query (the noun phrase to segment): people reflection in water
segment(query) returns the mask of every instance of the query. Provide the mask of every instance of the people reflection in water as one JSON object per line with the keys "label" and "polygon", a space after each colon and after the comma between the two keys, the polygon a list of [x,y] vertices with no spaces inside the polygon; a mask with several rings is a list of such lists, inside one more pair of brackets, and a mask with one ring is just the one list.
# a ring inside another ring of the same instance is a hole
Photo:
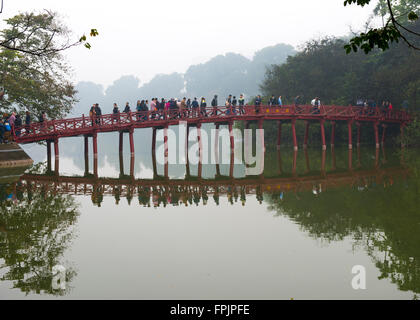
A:
{"label": "people reflection in water", "polygon": [[103,186],[101,185],[95,185],[92,192],[91,199],[93,204],[99,206],[97,207],[101,207],[101,203],[103,202]]}

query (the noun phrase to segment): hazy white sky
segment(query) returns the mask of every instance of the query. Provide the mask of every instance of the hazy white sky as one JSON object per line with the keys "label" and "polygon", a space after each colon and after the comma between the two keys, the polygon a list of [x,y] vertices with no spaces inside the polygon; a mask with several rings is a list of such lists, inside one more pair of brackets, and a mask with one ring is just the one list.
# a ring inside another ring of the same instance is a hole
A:
{"label": "hazy white sky", "polygon": [[349,31],[349,27],[360,28],[371,13],[375,3],[363,8],[357,6],[343,7],[343,0],[295,0],[291,1],[279,0],[162,0],[143,1],[125,0],[114,1],[106,0],[75,0],[71,1],[43,0],[4,0],[3,19],[25,11],[48,9],[59,12],[77,39],[92,28],[98,29],[99,37],[91,40],[92,50],[81,47],[73,48],[67,52],[68,61],[74,68],[73,81],[93,81],[107,86],[123,75],[136,75],[143,83],[160,73],[185,72],[189,65],[205,62],[216,55],[231,52],[239,53],[251,58],[255,51],[261,48],[283,42],[297,46],[312,38],[327,35],[346,35]]}

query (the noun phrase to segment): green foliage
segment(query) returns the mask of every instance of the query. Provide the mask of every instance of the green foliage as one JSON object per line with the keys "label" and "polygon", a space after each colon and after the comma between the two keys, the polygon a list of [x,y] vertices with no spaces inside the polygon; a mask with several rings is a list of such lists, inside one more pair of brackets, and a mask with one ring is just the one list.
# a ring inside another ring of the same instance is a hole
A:
{"label": "green foliage", "polygon": [[[402,43],[394,44],[391,49],[384,52],[376,50],[370,55],[359,53],[347,56],[342,49],[344,41],[336,38],[326,38],[319,40],[313,40],[308,42],[299,54],[288,58],[287,63],[273,66],[267,71],[265,79],[261,87],[264,95],[282,95],[288,103],[293,103],[293,98],[299,94],[302,98],[301,103],[309,103],[311,99],[318,96],[323,104],[354,105],[357,98],[372,99],[380,103],[384,100],[391,101],[394,107],[399,108],[405,105],[412,110],[418,108],[420,96],[419,86],[420,62],[420,56],[417,52],[407,49]],[[420,29],[420,23],[416,22],[416,28]]]}
{"label": "green foliage", "polygon": [[[387,21],[383,27],[379,28],[372,28],[352,38],[349,43],[344,46],[347,54],[352,51],[357,52],[360,47],[366,54],[377,48],[384,50],[388,50],[393,42],[397,42],[401,39],[412,48],[419,49],[419,47],[416,43],[420,37],[420,34],[412,29],[410,23],[418,20],[418,16],[420,12],[420,0],[380,0],[374,10],[374,12],[377,16],[386,17]],[[372,1],[368,0],[345,0],[344,5],[356,4],[362,7]]]}
{"label": "green foliage", "polygon": [[[87,39],[86,35],[84,35],[80,38],[79,42],[84,44],[84,45],[87,49],[91,49],[91,44],[88,42],[85,41],[87,41]],[[98,31],[96,30],[98,29],[91,29],[90,34],[91,37],[95,37],[99,35]],[[86,43],[85,43],[84,42],[86,42]]]}
{"label": "green foliage", "polygon": [[[30,184],[25,186],[18,182],[16,186],[17,190],[17,202],[4,200],[9,193],[13,192],[13,185],[0,185],[0,259],[4,260],[0,268],[1,273],[0,281],[12,281],[14,287],[27,294],[32,293],[40,293],[61,296],[65,295],[71,288],[67,285],[66,290],[53,290],[52,285],[52,267],[60,263],[65,251],[69,246],[74,236],[74,225],[79,214],[77,205],[71,196],[57,195],[48,192],[43,187],[38,189]],[[71,268],[67,268],[66,275],[66,282],[70,283],[77,273]]]}
{"label": "green foliage", "polygon": [[389,44],[393,42],[398,42],[401,36],[400,31],[396,27],[392,26],[388,26],[387,28],[372,29],[365,33],[362,33],[358,36],[352,38],[349,44],[344,45],[344,47],[348,55],[352,50],[357,53],[359,46],[366,54],[372,51],[376,46],[380,49],[385,50],[389,49]]}
{"label": "green foliage", "polygon": [[63,26],[54,13],[47,12],[40,14],[29,13],[21,14],[6,20],[7,28],[0,31],[0,85],[4,88],[5,96],[0,102],[0,112],[10,112],[14,110],[21,112],[28,110],[33,114],[37,115],[44,111],[49,118],[60,118],[69,112],[75,102],[75,91],[73,85],[67,77],[71,70],[63,60],[60,52],[71,46],[68,41],[68,29]]}

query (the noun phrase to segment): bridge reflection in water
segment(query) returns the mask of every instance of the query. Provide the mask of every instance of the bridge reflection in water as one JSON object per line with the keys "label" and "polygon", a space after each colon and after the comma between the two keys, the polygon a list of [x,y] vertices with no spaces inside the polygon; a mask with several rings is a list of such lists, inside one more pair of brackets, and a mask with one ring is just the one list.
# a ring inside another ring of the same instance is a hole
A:
{"label": "bridge reflection in water", "polygon": [[[263,201],[275,215],[283,215],[301,226],[303,231],[318,240],[334,242],[349,237],[372,258],[380,273],[380,278],[389,278],[400,290],[420,293],[420,255],[418,249],[420,219],[418,215],[418,191],[410,184],[418,180],[409,178],[411,172],[403,162],[398,165],[398,159],[391,157],[387,160],[384,148],[375,152],[358,148],[344,153],[340,150],[322,151],[306,150],[300,153],[294,152],[266,152],[266,165],[262,175],[239,178],[232,175],[223,176],[217,168],[215,177],[211,179],[188,175],[183,179],[173,179],[155,174],[153,179],[137,179],[122,172],[119,178],[103,178],[90,174],[78,177],[60,176],[51,171],[44,174],[24,174],[18,181],[7,185],[6,194],[15,194],[15,204],[0,199],[0,256],[5,262],[0,268],[4,275],[0,281],[13,281],[13,287],[27,293],[58,295],[71,295],[71,288],[55,292],[51,287],[51,268],[61,261],[67,249],[72,248],[74,227],[79,217],[78,206],[73,195],[91,196],[94,205],[100,205],[105,196],[114,197],[117,203],[124,197],[131,203],[136,196],[141,206],[155,206],[205,204],[209,201],[219,202],[219,197],[226,197],[230,203],[246,203],[249,197]],[[71,284],[77,277],[76,268],[69,268],[66,275],[67,283]],[[407,179],[408,184],[396,182]],[[79,289],[84,287],[76,282]],[[76,263],[83,265],[82,259]]]}
{"label": "bridge reflection in water", "polygon": [[[20,191],[43,190],[43,193],[81,195],[90,195],[93,203],[100,206],[104,196],[114,196],[117,205],[123,196],[131,204],[133,198],[137,197],[140,205],[157,207],[170,205],[189,205],[202,203],[206,205],[210,196],[218,206],[220,196],[226,196],[231,204],[238,201],[245,205],[247,196],[254,195],[261,204],[264,193],[277,194],[281,199],[286,193],[311,192],[317,194],[336,188],[348,186],[364,189],[372,185],[378,185],[390,183],[398,179],[406,179],[409,175],[409,169],[404,166],[384,167],[386,161],[385,150],[376,149],[375,156],[369,167],[362,166],[362,153],[361,148],[346,150],[348,154],[346,168],[337,168],[336,152],[334,148],[329,151],[323,150],[319,161],[315,161],[318,168],[311,167],[311,161],[308,150],[304,150],[304,165],[298,165],[298,151],[294,151],[287,159],[292,165],[287,169],[282,158],[282,153],[279,149],[276,154],[270,153],[271,158],[266,160],[273,162],[273,154],[276,158],[277,168],[263,171],[260,175],[250,175],[243,177],[237,177],[233,175],[235,165],[233,160],[229,165],[229,175],[220,175],[220,165],[216,164],[216,173],[213,179],[202,178],[202,164],[198,164],[198,173],[195,177],[190,175],[190,163],[186,163],[186,174],[184,179],[169,179],[167,168],[164,175],[157,175],[157,169],[156,158],[153,152],[153,179],[135,179],[134,172],[132,163],[129,176],[124,174],[123,156],[120,152],[120,178],[115,178],[100,177],[90,174],[87,170],[84,177],[62,176],[48,170],[46,174],[26,174],[13,186]],[[327,165],[327,152],[329,161]],[[265,152],[260,153],[265,157]]]}

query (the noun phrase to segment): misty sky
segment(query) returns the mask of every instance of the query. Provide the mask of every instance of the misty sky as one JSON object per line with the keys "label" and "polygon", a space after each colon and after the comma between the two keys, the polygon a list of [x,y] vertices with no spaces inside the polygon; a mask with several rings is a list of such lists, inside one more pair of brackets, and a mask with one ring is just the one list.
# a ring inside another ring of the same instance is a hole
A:
{"label": "misty sky", "polygon": [[[327,35],[343,36],[349,33],[349,28],[360,29],[371,13],[376,2],[363,8],[357,6],[343,7],[343,0],[261,0],[257,1],[243,0],[160,0],[144,1],[122,0],[117,1],[101,0],[78,0],[68,1],[46,0],[4,0],[3,19],[25,11],[49,9],[59,12],[68,26],[74,33],[75,40],[92,28],[97,28],[101,36],[91,41],[93,49],[89,50],[82,47],[72,48],[66,54],[74,70],[73,81],[93,81],[107,86],[123,75],[136,75],[142,83],[149,81],[155,75],[160,73],[185,72],[190,65],[205,62],[216,55],[231,52],[240,53],[251,59],[256,50],[282,42],[297,46],[312,38]],[[2,21],[1,28],[6,25]]]}

